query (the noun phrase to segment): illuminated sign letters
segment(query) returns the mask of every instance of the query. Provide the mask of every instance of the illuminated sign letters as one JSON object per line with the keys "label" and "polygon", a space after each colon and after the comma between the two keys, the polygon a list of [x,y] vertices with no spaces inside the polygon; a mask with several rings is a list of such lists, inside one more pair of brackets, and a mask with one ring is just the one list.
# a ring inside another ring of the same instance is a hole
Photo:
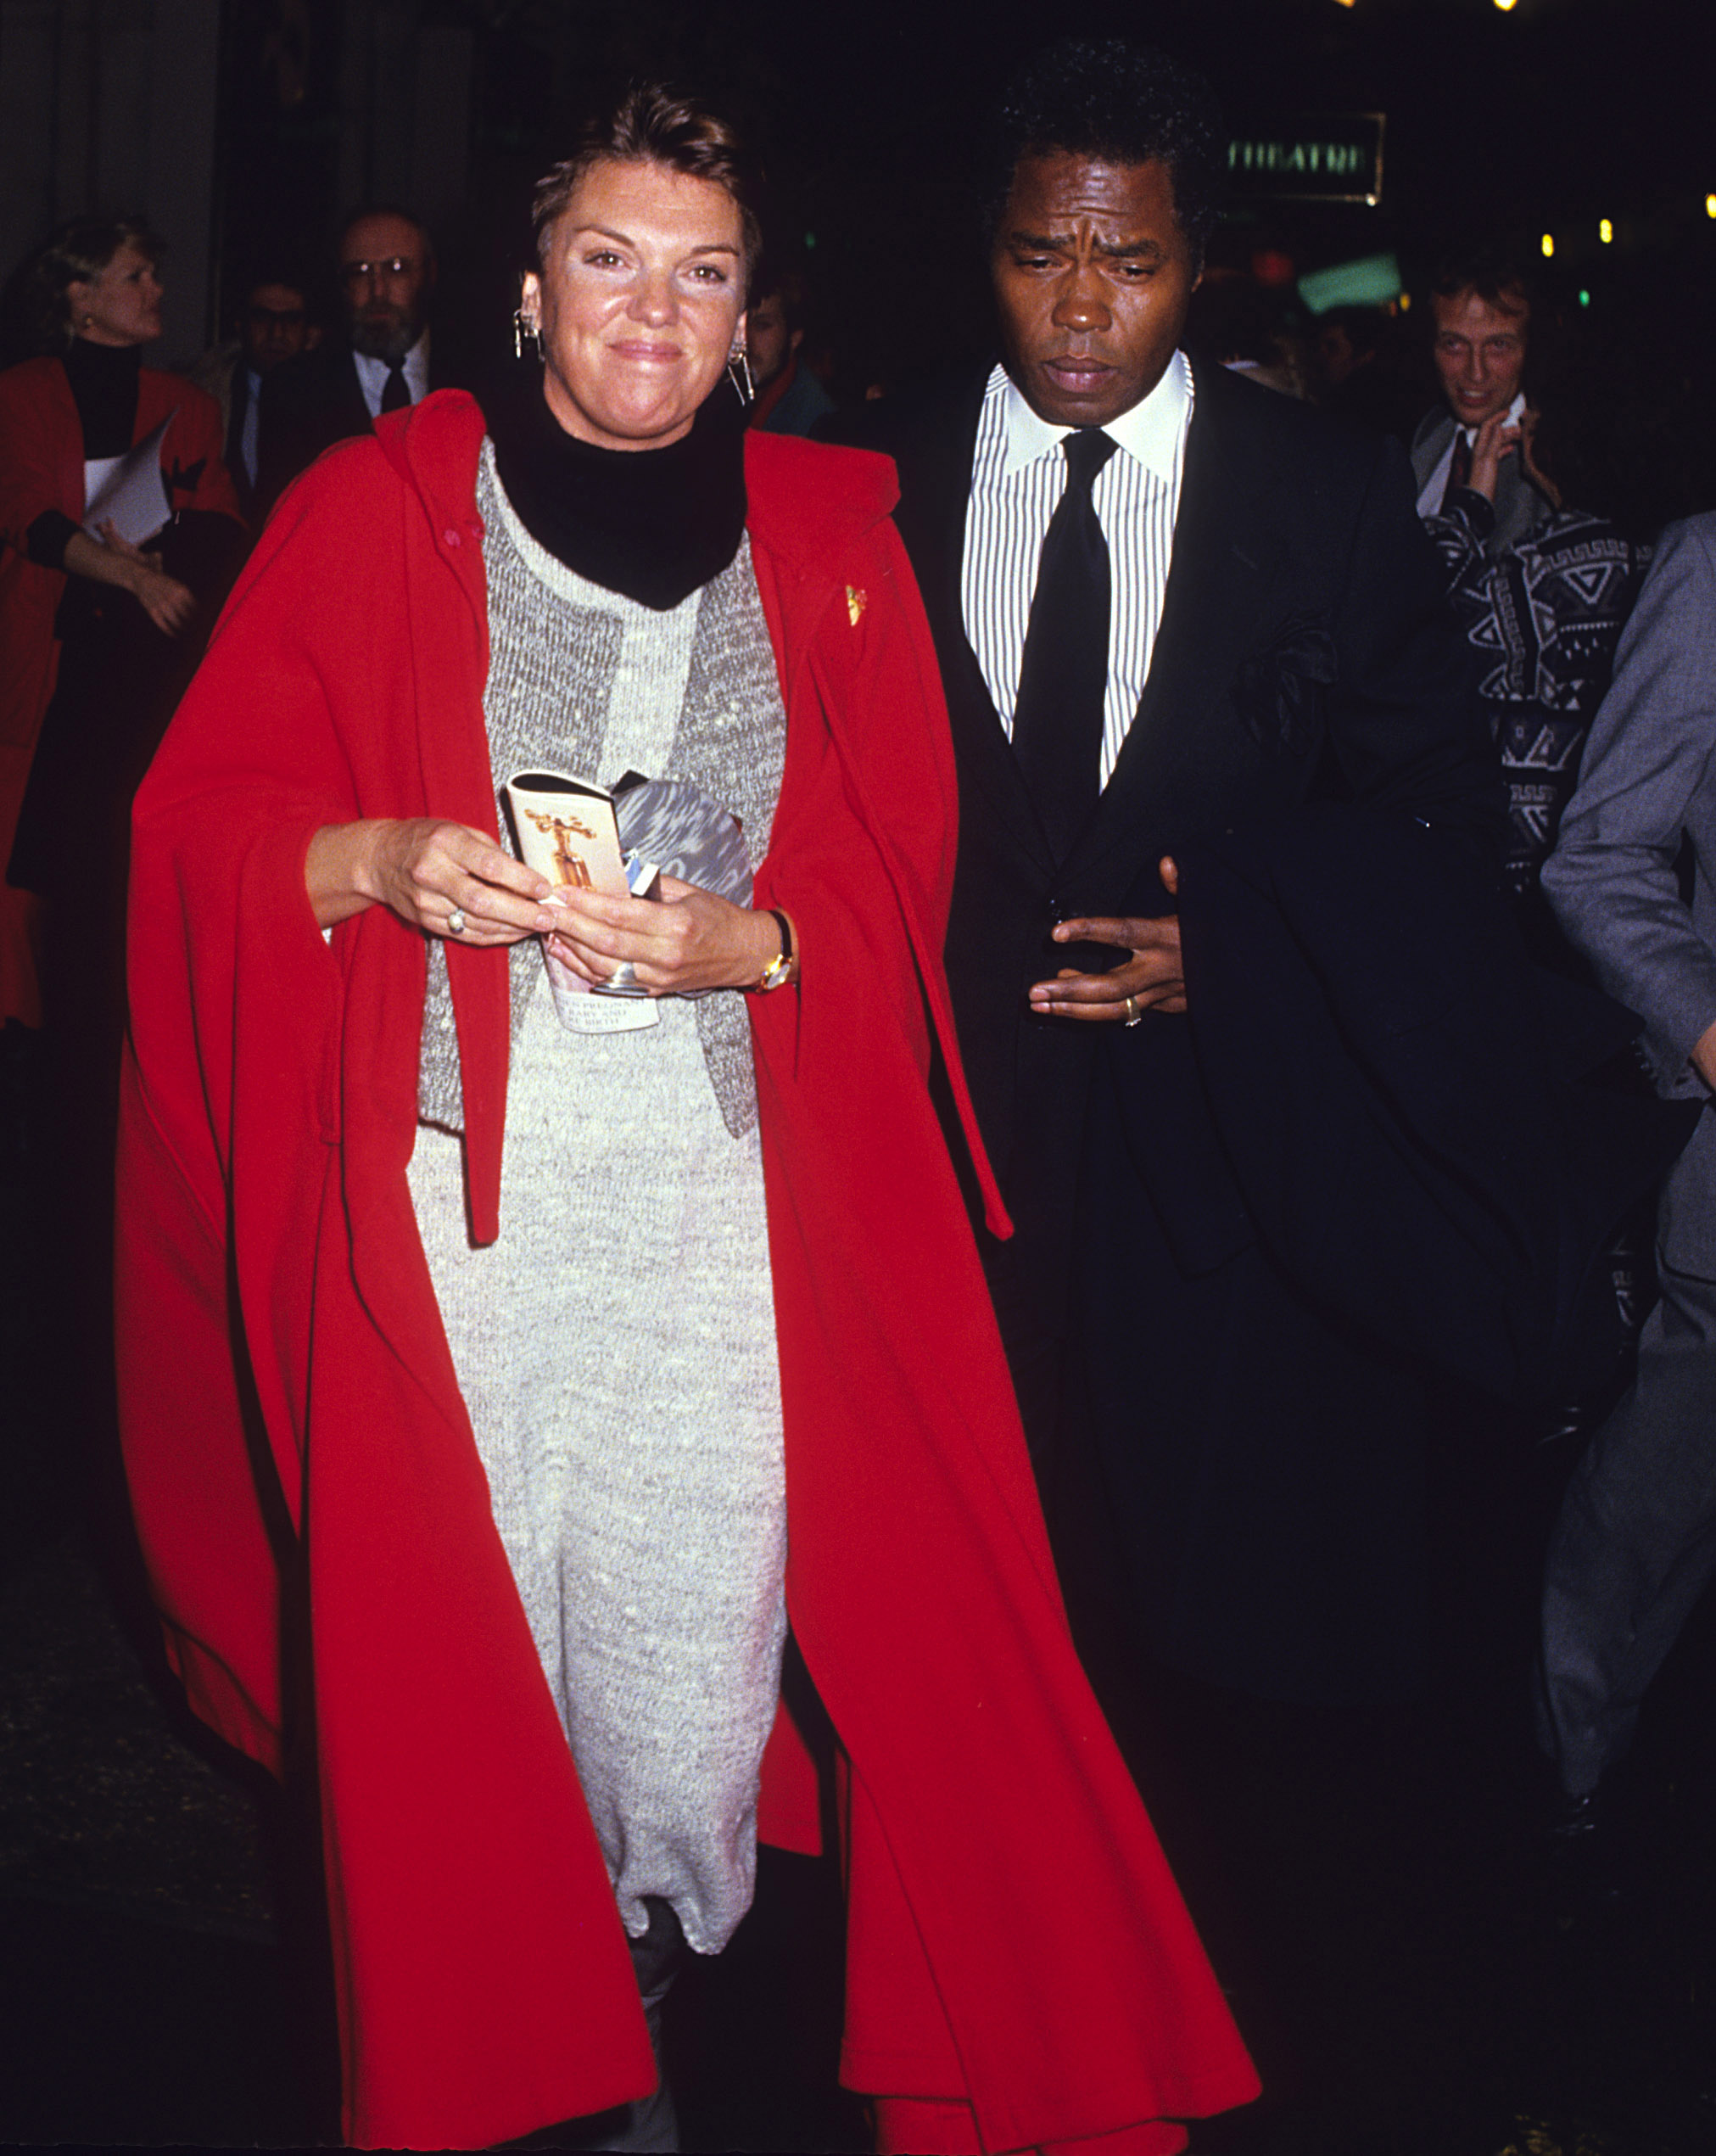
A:
{"label": "illuminated sign letters", "polygon": [[1233,137],[1228,148],[1228,181],[1237,196],[1356,202],[1375,206],[1381,199],[1384,115],[1378,114],[1305,115],[1283,125]]}

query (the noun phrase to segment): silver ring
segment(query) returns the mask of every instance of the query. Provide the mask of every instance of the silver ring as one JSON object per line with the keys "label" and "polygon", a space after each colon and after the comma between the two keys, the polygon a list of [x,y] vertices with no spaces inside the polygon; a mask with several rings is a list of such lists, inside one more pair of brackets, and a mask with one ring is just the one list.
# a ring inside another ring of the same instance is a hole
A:
{"label": "silver ring", "polygon": [[610,989],[619,991],[633,991],[639,986],[634,963],[623,960],[616,967],[606,983]]}
{"label": "silver ring", "polygon": [[461,908],[455,907],[450,913],[448,921],[448,929],[450,935],[456,938],[464,935],[467,925],[466,915]]}
{"label": "silver ring", "polygon": [[1126,1000],[1128,1015],[1122,1022],[1129,1029],[1141,1023],[1147,1012],[1143,1008],[1137,1006],[1135,996],[1129,994]]}

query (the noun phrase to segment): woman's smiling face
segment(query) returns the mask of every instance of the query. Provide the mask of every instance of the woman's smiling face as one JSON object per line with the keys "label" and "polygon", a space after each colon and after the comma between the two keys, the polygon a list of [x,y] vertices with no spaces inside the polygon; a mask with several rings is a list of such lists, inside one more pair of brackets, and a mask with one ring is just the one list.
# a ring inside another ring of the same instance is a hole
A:
{"label": "woman's smiling face", "polygon": [[579,439],[613,450],[663,447],[688,434],[698,408],[718,383],[742,325],[746,275],[742,218],[737,202],[721,184],[652,163],[602,159],[585,173],[545,238],[542,269],[523,278],[523,311],[543,341],[545,399],[561,426]]}

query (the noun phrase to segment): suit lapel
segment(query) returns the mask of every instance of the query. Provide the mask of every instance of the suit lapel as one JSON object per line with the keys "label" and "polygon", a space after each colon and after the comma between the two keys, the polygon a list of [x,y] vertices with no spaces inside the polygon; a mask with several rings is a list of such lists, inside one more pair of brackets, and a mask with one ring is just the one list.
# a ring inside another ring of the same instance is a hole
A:
{"label": "suit lapel", "polygon": [[988,812],[1044,871],[1053,871],[1053,860],[1037,815],[965,631],[962,608],[962,573],[966,518],[977,434],[987,369],[974,387],[967,384],[920,428],[910,447],[902,445],[903,501],[898,519],[920,586],[941,666],[962,785],[981,794]]}
{"label": "suit lapel", "polygon": [[1230,400],[1237,385],[1196,368],[1196,393],[1162,618],[1137,713],[1092,820],[1066,865],[1069,876],[1090,868],[1154,819],[1189,770],[1210,766],[1215,708],[1227,697],[1239,657],[1255,647],[1272,627],[1272,596],[1282,561],[1282,541],[1259,512],[1274,475],[1237,453]]}
{"label": "suit lapel", "polygon": [[357,366],[355,351],[348,346],[342,366],[342,392],[349,429],[353,434],[375,432],[375,418],[370,411]]}

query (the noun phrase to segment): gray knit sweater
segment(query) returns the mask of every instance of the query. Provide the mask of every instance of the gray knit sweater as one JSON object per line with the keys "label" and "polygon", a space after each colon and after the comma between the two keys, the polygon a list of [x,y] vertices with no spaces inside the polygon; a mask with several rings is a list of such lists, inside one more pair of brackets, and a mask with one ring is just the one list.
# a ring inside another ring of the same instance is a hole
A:
{"label": "gray knit sweater", "polygon": [[[757,1767],[774,1712],[784,1631],[785,1503],[777,1361],[748,1023],[738,994],[660,1001],[656,1028],[618,1033],[574,1033],[557,1022],[535,944],[512,957],[512,1029],[499,1242],[472,1250],[462,1204],[457,1085],[443,963],[425,1021],[422,1124],[410,1179],[432,1274],[502,1538],[630,1933],[646,1929],[645,1896],[670,1900],[694,1948],[718,1951],[747,1907],[753,1885]],[[555,764],[610,783],[628,769],[695,781],[741,817],[756,860],[765,843],[782,768],[785,718],[747,548],[713,583],[668,613],[656,613],[576,578],[530,541],[501,496],[486,444],[478,485],[489,594],[490,667],[484,705],[496,779],[527,764]]]}

